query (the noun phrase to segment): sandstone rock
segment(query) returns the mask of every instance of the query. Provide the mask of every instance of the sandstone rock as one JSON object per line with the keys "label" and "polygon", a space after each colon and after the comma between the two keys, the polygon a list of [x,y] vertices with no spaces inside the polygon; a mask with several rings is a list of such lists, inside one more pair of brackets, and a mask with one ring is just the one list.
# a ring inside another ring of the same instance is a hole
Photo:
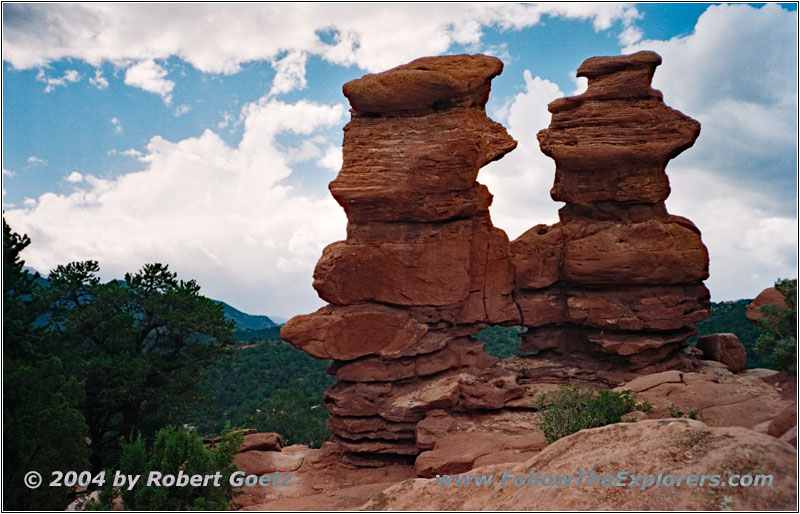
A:
{"label": "sandstone rock", "polygon": [[796,404],[788,406],[772,419],[766,432],[773,437],[780,437],[789,431],[792,427],[796,428],[797,422],[797,408]]}
{"label": "sandstone rock", "polygon": [[640,52],[630,56],[588,58],[578,72],[589,79],[588,90],[580,96],[556,100],[548,106],[553,115],[549,127],[538,134],[541,150],[556,162],[556,175],[551,197],[567,204],[559,211],[561,222],[551,226],[537,225],[511,243],[515,277],[514,299],[520,310],[522,324],[530,329],[524,336],[520,351],[533,352],[553,365],[538,366],[538,372],[558,368],[557,360],[568,369],[556,371],[561,378],[582,373],[590,380],[618,382],[633,373],[669,369],[693,370],[697,356],[683,351],[694,324],[708,316],[711,297],[702,282],[708,277],[708,253],[698,230],[690,220],[668,214],[663,202],[670,193],[665,168],[668,161],[693,144],[699,133],[699,123],[664,105],[661,94],[649,86],[660,57],[652,52]]}
{"label": "sandstone rock", "polygon": [[331,431],[346,439],[352,440],[367,439],[382,439],[387,440],[414,439],[416,423],[410,422],[393,422],[377,416],[367,417],[347,417],[330,414],[327,424]]}
{"label": "sandstone rock", "polygon": [[291,472],[297,470],[301,465],[303,461],[303,455],[278,452],[274,451],[265,451],[254,450],[236,454],[234,461],[238,469],[248,474],[254,474],[261,475],[276,472]]}
{"label": "sandstone rock", "polygon": [[484,105],[488,99],[490,80],[502,72],[503,64],[498,58],[479,55],[459,55],[428,58],[421,58],[379,74],[371,74],[349,82],[343,86],[343,91],[355,111],[366,113],[383,113],[397,111],[410,111],[427,110],[446,100],[461,97],[470,105]]}
{"label": "sandstone rock", "polygon": [[258,451],[281,451],[284,445],[283,437],[276,433],[252,433],[244,436],[243,442],[239,450],[239,453],[257,450]]}
{"label": "sandstone rock", "polygon": [[725,364],[733,373],[738,373],[744,370],[746,366],[746,352],[744,346],[735,334],[729,333],[719,333],[704,336],[699,338],[697,342],[697,348],[703,351],[704,357]]}
{"label": "sandstone rock", "polygon": [[560,268],[563,255],[563,242],[564,236],[561,230],[562,226],[557,224],[553,226],[537,225],[528,230],[511,243],[512,256],[515,273],[515,286],[517,291],[541,289],[550,286],[560,279]]}
{"label": "sandstone rock", "polygon": [[532,431],[527,434],[509,435],[481,432],[459,432],[447,435],[437,440],[432,450],[421,453],[414,462],[418,476],[430,478],[438,474],[459,474],[470,470],[479,459],[484,458],[484,462],[492,456],[502,462],[513,462],[518,459],[509,450],[528,454],[541,450],[546,444],[544,435],[538,431]]}
{"label": "sandstone rock", "polygon": [[291,319],[281,328],[280,337],[294,346],[318,358],[347,360],[370,354],[389,355],[395,354],[416,344],[427,333],[427,327],[413,320],[402,310],[374,304],[362,304],[349,306],[327,306],[312,314],[296,316]]}
{"label": "sandstone rock", "polygon": [[469,293],[470,279],[469,272],[470,256],[469,231],[443,238],[436,238],[436,234],[431,234],[431,239],[424,244],[401,244],[359,245],[340,242],[327,246],[315,270],[314,287],[323,299],[339,305],[370,301],[400,305],[447,305],[463,300]]}
{"label": "sandstone rock", "polygon": [[435,374],[446,370],[467,367],[474,369],[489,368],[496,363],[497,359],[486,354],[483,349],[484,344],[478,341],[467,339],[458,339],[453,341],[444,348],[434,352],[416,356],[395,359],[380,357],[366,357],[341,364],[335,370],[336,377],[340,380],[356,382],[393,381],[415,377],[422,377]]}
{"label": "sandstone rock", "polygon": [[696,283],[708,278],[708,253],[697,230],[686,226],[683,220],[667,221],[658,219],[640,223],[626,224],[602,222],[573,229],[565,243],[562,268],[564,280],[583,285],[624,284],[658,285]]}
{"label": "sandstone rock", "polygon": [[761,307],[767,305],[775,306],[779,312],[784,310],[787,308],[784,297],[778,290],[773,287],[771,287],[762,291],[748,306],[745,314],[748,319],[754,323],[763,318],[765,316],[761,311]]}
{"label": "sandstone rock", "polygon": [[[512,407],[530,414],[536,392],[573,379],[613,387],[643,374],[674,369],[689,372],[700,368],[700,361],[684,340],[697,331],[692,325],[708,315],[708,253],[697,228],[689,220],[667,213],[664,202],[670,191],[665,169],[667,162],[694,143],[700,124],[663,104],[662,94],[649,86],[660,57],[648,51],[632,55],[588,59],[578,71],[590,81],[586,93],[550,103],[551,125],[538,134],[541,149],[557,162],[552,198],[566,202],[554,226],[537,225],[512,243],[489,219],[490,192],[476,181],[480,168],[514,149],[517,143],[484,112],[492,78],[503,70],[499,59],[478,55],[425,58],[350,82],[342,88],[351,105],[351,119],[344,130],[343,167],[328,189],[348,216],[347,239],[327,246],[314,272],[314,288],[330,305],[312,314],[293,318],[281,331],[281,337],[315,357],[335,359],[329,370],[338,380],[324,395],[330,427],[344,459],[355,465],[383,465],[427,449],[464,423],[451,421],[464,413],[496,416]],[[490,324],[521,325],[527,327],[520,350],[537,354],[498,365],[471,336]],[[497,446],[469,462],[519,461],[528,449]],[[435,432],[447,417],[449,428]]]}
{"label": "sandstone rock", "polygon": [[[699,419],[712,426],[736,426],[753,429],[759,424],[779,418],[783,412],[797,404],[792,400],[784,400],[777,388],[761,379],[743,374],[732,374],[726,367],[710,365],[711,361],[704,361],[703,367],[696,372],[681,372],[673,371],[640,377],[626,384],[619,386],[616,390],[630,389],[638,394],[639,400],[647,400],[654,406],[654,416],[669,417],[671,408],[676,407],[685,414],[692,410],[696,411]],[[788,422],[776,422],[784,425]],[[790,428],[794,422],[785,427]]]}
{"label": "sandstone rock", "polygon": [[[360,508],[364,510],[484,510],[489,506],[495,510],[716,510],[727,508],[738,510],[794,510],[797,499],[796,449],[788,444],[747,429],[733,427],[715,428],[693,420],[658,419],[616,424],[580,432],[556,441],[524,463],[511,466],[504,464],[473,469],[471,473],[492,474],[499,483],[504,472],[519,474],[522,480],[539,470],[540,486],[514,486],[510,480],[502,487],[445,487],[436,485],[436,479],[420,479],[404,482],[388,488]],[[636,475],[646,475],[671,474],[675,483],[678,475],[698,475],[698,482],[693,485],[653,486],[642,490],[641,486],[627,487],[586,486],[590,470],[599,475],[616,475],[621,471]],[[699,476],[719,474],[718,480],[726,480],[724,470],[737,475],[772,474],[772,487],[732,487],[721,484],[710,486],[708,477],[699,487]],[[579,477],[575,472],[587,472],[582,481],[583,486],[545,487],[540,484],[545,475],[570,475],[576,484]]]}
{"label": "sandstone rock", "polygon": [[[425,419],[416,424],[416,436],[417,446],[422,449],[433,449],[435,443],[446,436],[458,433],[472,434],[477,433],[491,434],[499,437],[523,435],[529,435],[535,432],[539,433],[538,424],[541,420],[540,414],[530,410],[531,405],[516,405],[514,409],[507,408],[494,411],[460,412],[449,412],[442,410],[432,410],[427,412]],[[518,407],[528,407],[527,411]]]}

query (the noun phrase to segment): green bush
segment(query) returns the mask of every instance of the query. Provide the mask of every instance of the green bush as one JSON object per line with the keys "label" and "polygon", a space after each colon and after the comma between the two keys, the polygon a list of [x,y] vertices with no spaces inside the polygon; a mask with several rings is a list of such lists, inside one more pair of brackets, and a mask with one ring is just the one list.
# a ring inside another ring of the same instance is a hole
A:
{"label": "green bush", "polygon": [[[106,485],[99,504],[91,505],[91,509],[109,509],[114,496],[121,493],[123,504],[127,510],[171,511],[182,510],[226,510],[235,493],[229,482],[230,475],[237,470],[233,460],[243,440],[241,432],[226,432],[215,449],[206,448],[196,433],[173,427],[165,427],[158,432],[151,453],[147,452],[144,441],[141,436],[123,445],[118,471],[125,474],[142,476],[133,489],[121,491]],[[152,470],[176,476],[180,470],[187,475],[210,475],[220,471],[219,487],[211,483],[205,486],[176,486],[166,487],[146,486],[147,478]],[[115,472],[109,471],[105,475],[110,478]]]}
{"label": "green bush", "polygon": [[695,409],[691,409],[685,414],[682,409],[674,405],[670,405],[670,416],[673,418],[687,418],[691,419],[696,420],[698,419],[699,411]]}
{"label": "green bush", "polygon": [[596,390],[584,384],[572,384],[568,386],[561,386],[548,405],[546,396],[542,395],[538,398],[536,407],[543,412],[543,421],[538,425],[545,435],[549,444],[561,438],[587,428],[593,428],[619,422],[624,414],[637,410],[648,412],[652,412],[652,406],[648,402],[636,403],[636,394],[627,390],[620,392],[601,390]]}

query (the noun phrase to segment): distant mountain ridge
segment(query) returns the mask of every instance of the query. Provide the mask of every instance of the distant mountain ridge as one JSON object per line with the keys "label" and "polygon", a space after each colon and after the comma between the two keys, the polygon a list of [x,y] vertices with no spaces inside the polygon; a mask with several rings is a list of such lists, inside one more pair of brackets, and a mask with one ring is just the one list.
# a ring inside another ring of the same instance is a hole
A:
{"label": "distant mountain ridge", "polygon": [[236,329],[261,330],[278,326],[270,317],[263,315],[254,315],[245,313],[237,309],[222,301],[212,299],[214,302],[222,305],[224,313],[229,319],[233,319],[236,324]]}

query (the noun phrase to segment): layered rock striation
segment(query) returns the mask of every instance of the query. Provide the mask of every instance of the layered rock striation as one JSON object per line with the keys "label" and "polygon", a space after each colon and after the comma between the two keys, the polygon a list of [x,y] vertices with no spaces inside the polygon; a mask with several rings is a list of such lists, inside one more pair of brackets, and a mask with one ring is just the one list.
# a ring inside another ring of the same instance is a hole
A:
{"label": "layered rock striation", "polygon": [[537,225],[511,243],[516,279],[514,298],[521,311],[522,325],[530,328],[523,337],[522,352],[537,352],[537,359],[551,359],[580,367],[643,373],[671,369],[691,369],[696,361],[685,355],[685,339],[696,332],[692,325],[708,316],[711,300],[703,282],[708,276],[708,254],[697,228],[688,219],[668,214],[664,202],[671,191],[665,169],[667,162],[692,145],[699,134],[700,123],[664,105],[661,92],[651,88],[651,79],[662,58],[651,51],[624,56],[589,58],[579,67],[577,75],[588,79],[588,88],[582,95],[555,100],[547,106],[552,115],[550,127],[538,133],[541,150],[556,162],[556,175],[551,197],[566,204],[559,210],[560,222],[552,226]]}
{"label": "layered rock striation", "polygon": [[[500,60],[482,55],[423,58],[383,73],[368,75],[345,84],[343,90],[351,105],[351,120],[344,130],[343,167],[329,189],[348,215],[347,239],[327,246],[315,270],[313,288],[330,304],[312,314],[293,317],[282,329],[280,337],[315,357],[335,360],[329,371],[337,380],[324,397],[333,437],[349,460],[364,465],[384,462],[384,456],[415,456],[449,433],[448,427],[467,413],[479,411],[490,419],[506,419],[513,408],[516,427],[536,427],[530,395],[540,389],[534,382],[543,376],[560,380],[592,376],[615,386],[644,372],[694,368],[698,360],[684,352],[692,324],[708,315],[709,295],[702,282],[708,275],[708,254],[697,229],[689,220],[668,214],[664,205],[670,189],[664,169],[668,161],[693,144],[700,124],[665,105],[650,81],[661,58],[647,51],[628,56],[587,59],[577,73],[590,79],[586,93],[551,102],[552,124],[538,135],[542,150],[557,162],[552,198],[566,203],[555,226],[536,225],[511,244],[504,232],[492,225],[488,209],[493,196],[476,179],[481,167],[515,149],[516,142],[484,113],[492,79],[503,70]],[[498,364],[472,336],[491,323],[528,326],[520,351],[537,355]],[[508,451],[520,450],[515,434],[508,433]]]}
{"label": "layered rock striation", "polygon": [[329,189],[348,215],[347,239],[327,246],[315,270],[313,287],[329,305],[314,313],[293,318],[281,331],[281,337],[315,357],[335,360],[330,371],[338,380],[324,395],[334,440],[362,464],[383,454],[418,455],[415,429],[428,410],[496,409],[523,393],[512,373],[495,365],[497,360],[484,352],[483,344],[469,337],[488,324],[518,323],[521,315],[513,300],[513,270],[507,234],[492,225],[488,210],[492,196],[476,179],[480,168],[517,147],[505,129],[484,114],[492,79],[502,71],[502,62],[494,57],[461,55],[420,59],[383,73],[369,75],[345,84],[343,90],[351,105],[351,120],[344,129],[343,167]]}

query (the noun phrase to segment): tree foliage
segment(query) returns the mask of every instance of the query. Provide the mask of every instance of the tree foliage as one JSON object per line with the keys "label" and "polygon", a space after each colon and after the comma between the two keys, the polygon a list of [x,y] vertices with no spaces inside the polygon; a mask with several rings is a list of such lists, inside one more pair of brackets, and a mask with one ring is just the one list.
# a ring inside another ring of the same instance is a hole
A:
{"label": "tree foliage", "polygon": [[[217,362],[206,370],[207,379],[201,387],[210,399],[209,407],[199,408],[191,418],[201,435],[211,436],[218,433],[227,423],[239,427],[252,427],[253,417],[264,401],[277,391],[291,389],[298,390],[305,399],[305,403],[299,401],[292,403],[303,411],[295,414],[302,418],[303,413],[308,414],[311,407],[322,404],[323,393],[333,382],[333,378],[325,373],[331,361],[316,359],[278,339],[272,339],[234,348],[228,352],[228,358]],[[314,423],[324,429],[327,412],[323,407],[314,411],[315,416],[300,422],[304,424]],[[312,446],[321,442],[315,436],[309,439],[301,438],[293,441]],[[273,428],[285,437],[289,435]],[[314,434],[316,430],[310,430],[308,434]]]}
{"label": "tree foliage", "polygon": [[[227,431],[223,434],[222,440],[214,449],[206,448],[196,433],[176,427],[164,427],[157,434],[153,445],[149,452],[141,435],[123,445],[118,468],[121,473],[132,476],[137,475],[141,477],[133,489],[117,488],[106,485],[98,503],[89,508],[110,510],[114,496],[121,495],[124,507],[129,510],[166,511],[189,510],[225,510],[235,493],[229,481],[231,475],[236,469],[234,458],[242,442],[242,433]],[[212,481],[200,486],[147,486],[147,479],[152,472],[176,476],[181,472],[186,475],[212,475],[220,473],[217,485]]]}
{"label": "tree foliage", "polygon": [[782,370],[793,374],[797,374],[797,307],[796,303],[797,291],[797,280],[780,279],[775,283],[775,287],[782,295],[786,304],[786,309],[780,311],[775,305],[765,305],[761,306],[762,317],[758,322],[761,333],[756,341],[755,348],[756,352],[766,357],[774,369]]}
{"label": "tree foliage", "polygon": [[87,428],[84,417],[78,409],[83,400],[83,384],[71,376],[65,374],[61,359],[46,352],[46,333],[35,325],[38,318],[44,314],[42,303],[37,300],[36,276],[26,273],[20,254],[30,243],[30,238],[14,233],[3,219],[3,501],[3,508],[8,510],[63,509],[70,500],[68,488],[43,486],[36,489],[28,489],[22,480],[28,471],[38,471],[48,481],[52,471],[86,468],[88,451],[86,440]]}
{"label": "tree foliage", "polygon": [[124,282],[114,281],[102,284],[98,277],[99,267],[97,261],[84,261],[56,267],[48,276],[50,284],[45,291],[51,314],[48,326],[69,371],[85,383],[86,400],[81,406],[88,423],[91,442],[93,470],[97,471],[115,460],[123,438],[138,430],[150,441],[160,427],[183,422],[201,397],[198,383],[204,369],[222,355],[222,350],[232,343],[232,323],[226,320],[220,306],[201,296],[196,281],[182,281],[163,264],[147,264],[139,272],[126,274]]}
{"label": "tree foliage", "polygon": [[287,445],[296,444],[305,444],[311,447],[318,447],[331,436],[326,424],[328,413],[322,405],[311,405],[305,395],[296,389],[275,390],[269,397],[256,404],[254,412],[247,418],[246,425],[254,427],[263,432],[276,432],[282,435]]}
{"label": "tree foliage", "polygon": [[488,354],[496,357],[502,360],[513,356],[519,354],[519,347],[521,342],[520,335],[527,330],[525,327],[517,326],[506,327],[498,325],[492,325],[478,332],[475,338],[485,343],[485,350]]}

